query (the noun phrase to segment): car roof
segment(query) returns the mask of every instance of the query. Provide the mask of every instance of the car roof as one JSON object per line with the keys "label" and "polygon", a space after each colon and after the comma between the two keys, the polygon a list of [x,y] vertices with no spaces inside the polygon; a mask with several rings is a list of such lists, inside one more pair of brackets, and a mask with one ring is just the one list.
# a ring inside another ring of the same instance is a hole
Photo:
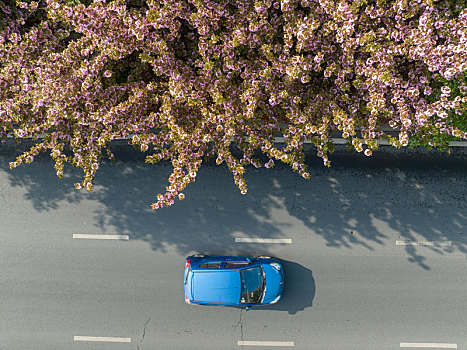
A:
{"label": "car roof", "polygon": [[219,271],[198,271],[193,271],[192,284],[193,300],[200,302],[220,303],[233,304],[239,304],[241,293],[241,282],[239,270],[235,270],[227,271],[223,270]]}

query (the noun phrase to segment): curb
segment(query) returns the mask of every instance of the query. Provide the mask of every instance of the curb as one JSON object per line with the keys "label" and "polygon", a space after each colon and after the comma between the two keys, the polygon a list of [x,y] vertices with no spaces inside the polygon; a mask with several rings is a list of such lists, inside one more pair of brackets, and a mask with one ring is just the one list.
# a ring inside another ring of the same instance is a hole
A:
{"label": "curb", "polygon": [[[467,147],[467,141],[452,141],[450,142],[449,143],[449,147]],[[343,145],[347,144],[348,140],[349,139],[339,138],[330,138],[330,139],[334,144],[339,145]],[[376,142],[381,146],[391,146],[387,140],[377,139],[376,138]],[[285,143],[285,138],[283,137],[275,137],[274,142],[275,143]],[[305,140],[304,144],[310,144],[313,143],[309,140]],[[7,138],[14,138],[12,134],[10,132],[7,136]],[[39,139],[43,138],[45,135],[44,133],[37,138]],[[123,138],[121,139],[113,139],[116,140],[129,140],[129,138]],[[231,141],[233,141],[233,138],[231,138]]]}

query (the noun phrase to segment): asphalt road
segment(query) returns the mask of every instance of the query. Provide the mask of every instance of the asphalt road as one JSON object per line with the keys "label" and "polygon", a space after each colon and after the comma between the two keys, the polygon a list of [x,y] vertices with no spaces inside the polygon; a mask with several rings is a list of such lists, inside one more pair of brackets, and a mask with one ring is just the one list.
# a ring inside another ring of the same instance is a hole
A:
{"label": "asphalt road", "polygon": [[[150,211],[150,203],[165,186],[170,170],[168,165],[149,166],[123,150],[118,163],[101,166],[93,193],[73,189],[72,184],[79,180],[79,171],[69,168],[62,180],[56,179],[51,161],[41,158],[33,164],[10,171],[7,164],[15,156],[12,147],[0,146],[0,349],[301,349],[400,349],[402,345],[467,349],[467,155],[462,149],[450,157],[428,152],[395,152],[383,149],[370,159],[341,150],[331,157],[333,168],[324,168],[317,159],[311,158],[312,178],[306,182],[283,165],[270,169],[248,169],[246,178],[250,193],[242,197],[224,166],[207,165],[202,167],[195,183],[188,188],[185,200],[168,209]],[[270,254],[283,260],[286,276],[286,291],[283,299],[276,305],[244,311],[232,308],[185,305],[183,295],[183,258],[193,253],[240,255]],[[236,243],[235,238],[259,238],[291,239],[291,244]],[[93,240],[73,238],[73,234],[128,235],[129,240]],[[79,341],[80,337],[104,337],[125,342]]]}

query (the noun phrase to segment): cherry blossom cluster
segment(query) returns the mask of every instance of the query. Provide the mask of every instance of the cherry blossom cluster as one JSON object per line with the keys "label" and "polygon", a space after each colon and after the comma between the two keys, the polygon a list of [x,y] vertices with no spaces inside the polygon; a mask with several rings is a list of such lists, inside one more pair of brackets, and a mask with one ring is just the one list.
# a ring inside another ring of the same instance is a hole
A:
{"label": "cherry blossom cluster", "polygon": [[[243,173],[248,165],[270,168],[278,161],[286,163],[306,179],[310,176],[304,161],[304,142],[310,139],[326,166],[330,165],[328,154],[332,149],[331,135],[338,131],[356,151],[369,156],[378,148],[377,139],[385,139],[395,147],[408,146],[411,139],[427,140],[429,145],[436,146],[440,136],[467,140],[466,109],[467,71],[467,9],[457,0],[248,0],[82,0],[0,1],[0,138],[12,132],[16,138],[38,138],[36,145],[12,162],[11,167],[32,162],[39,153],[49,151],[59,178],[67,162],[84,170],[83,180],[74,186],[91,190],[103,154],[113,158],[108,146],[113,139],[127,138],[143,152],[150,152],[146,162],[172,161],[173,170],[164,194],[158,194],[153,209],[172,205],[176,199],[183,200],[186,186],[194,181],[203,160],[212,157],[228,166],[241,193],[248,192]],[[285,136],[284,147],[274,144],[274,136]],[[241,149],[242,157],[238,158],[231,152],[233,143]],[[257,151],[263,152],[267,160],[257,158]]]}

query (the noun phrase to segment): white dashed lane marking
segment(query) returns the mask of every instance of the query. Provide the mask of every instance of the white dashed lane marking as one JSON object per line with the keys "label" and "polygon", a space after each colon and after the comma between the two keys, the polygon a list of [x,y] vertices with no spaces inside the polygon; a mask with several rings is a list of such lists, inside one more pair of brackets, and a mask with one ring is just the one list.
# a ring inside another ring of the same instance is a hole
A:
{"label": "white dashed lane marking", "polygon": [[396,240],[396,246],[451,246],[451,241],[420,241],[400,240]]}
{"label": "white dashed lane marking", "polygon": [[131,342],[131,338],[121,337],[106,337],[86,336],[74,336],[74,341],[78,341],[97,342],[114,342],[129,343]]}
{"label": "white dashed lane marking", "polygon": [[76,239],[91,239],[110,240],[129,240],[129,236],[127,235],[117,235],[97,234],[73,234],[73,238]]}
{"label": "white dashed lane marking", "polygon": [[400,347],[403,348],[427,348],[446,349],[457,349],[457,344],[449,343],[400,343]]}
{"label": "white dashed lane marking", "polygon": [[259,243],[278,244],[290,244],[292,243],[292,239],[278,239],[258,238],[240,238],[239,237],[235,238],[235,243]]}
{"label": "white dashed lane marking", "polygon": [[241,346],[259,346],[278,347],[294,347],[294,342],[290,341],[238,341],[238,345]]}

